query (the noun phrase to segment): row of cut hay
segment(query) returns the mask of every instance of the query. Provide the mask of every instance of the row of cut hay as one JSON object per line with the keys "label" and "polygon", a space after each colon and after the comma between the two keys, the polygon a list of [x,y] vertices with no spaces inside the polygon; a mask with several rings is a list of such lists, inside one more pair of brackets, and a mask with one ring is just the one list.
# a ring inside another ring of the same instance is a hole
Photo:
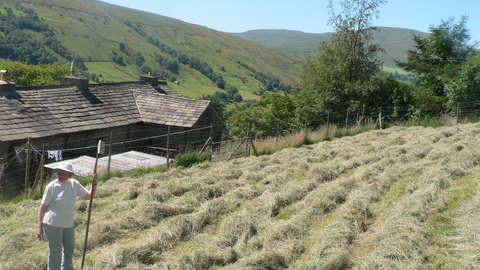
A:
{"label": "row of cut hay", "polygon": [[[293,214],[290,220],[274,222],[271,216],[271,206],[267,203],[269,198],[289,198],[288,194],[295,195],[292,199],[276,200],[286,202],[279,210],[293,206],[298,199],[311,197],[302,195],[295,198],[297,193],[284,190],[284,186],[291,188],[288,184],[291,177],[305,171],[305,178],[309,177],[311,172],[319,173],[315,162],[308,161],[318,157],[314,152],[319,150],[314,147],[299,148],[308,158],[289,155],[289,161],[282,161],[279,155],[262,159],[260,171],[266,175],[261,182],[268,192],[245,207],[251,207],[250,211],[256,218],[256,228],[258,235],[248,236],[246,241],[237,242],[233,253],[216,245],[200,245],[202,249],[194,249],[190,252],[184,252],[180,258],[170,260],[175,268],[196,268],[202,266],[222,265],[231,260],[218,254],[238,254],[236,261],[226,265],[226,268],[238,269],[285,268],[296,260],[300,261],[301,254],[307,249],[313,250],[314,260],[306,260],[305,266],[309,265],[331,267],[341,267],[351,265],[355,258],[351,256],[351,247],[363,230],[357,220],[342,219],[334,219],[323,229],[318,231],[319,238],[312,237],[314,244],[309,247],[305,245],[303,234],[308,230],[312,229],[309,224],[300,222],[309,219],[305,216],[300,220],[295,219],[302,216],[303,211]],[[432,150],[427,147],[431,142],[435,143],[450,136],[444,134],[434,135],[433,139],[420,136],[420,140],[416,140],[418,136],[406,134],[407,140],[400,140],[396,134],[391,140],[396,142],[396,146],[404,144],[403,159],[397,160],[393,158],[391,153],[387,152],[389,145],[383,144],[377,144],[375,138],[361,146],[360,154],[354,153],[355,144],[341,140],[345,147],[320,144],[327,149],[327,163],[338,163],[342,160],[349,161],[353,159],[349,166],[337,166],[333,169],[323,169],[323,176],[317,178],[332,182],[332,186],[336,184],[337,176],[351,169],[356,168],[354,175],[364,183],[371,183],[370,188],[365,188],[365,193],[360,191],[350,192],[355,186],[354,184],[345,185],[348,191],[332,192],[332,202],[339,203],[345,202],[345,209],[337,209],[338,213],[356,214],[364,210],[368,216],[368,206],[381,196],[391,185],[400,179],[422,172],[421,167],[417,168],[413,165],[408,169],[400,169],[402,164],[419,162],[423,165],[428,166],[430,162],[424,160]],[[389,181],[381,181],[387,174],[396,171],[401,171],[394,176],[386,177]],[[290,160],[307,160],[306,166]],[[197,239],[210,239],[200,234]],[[367,194],[374,190],[378,190],[374,195]],[[284,169],[294,163],[294,168]],[[207,250],[210,252],[199,252],[199,250]],[[379,134],[388,138],[388,134]],[[389,157],[387,161],[383,161],[385,157]],[[426,196],[427,203],[430,197]],[[309,213],[316,212],[310,209]],[[250,255],[246,250],[251,250]],[[321,158],[326,156],[324,152]],[[221,223],[220,227],[225,228]]]}
{"label": "row of cut hay", "polygon": [[35,201],[26,200],[15,204],[0,204],[0,269],[46,269],[47,265],[47,259],[43,251],[49,246],[45,239],[40,242],[36,236],[36,230],[38,226],[38,219],[26,217],[36,217],[39,207]]}
{"label": "row of cut hay", "polygon": [[[431,256],[431,250],[435,248],[431,246],[431,241],[428,229],[428,221],[434,215],[444,210],[445,200],[444,193],[450,186],[450,182],[468,174],[477,173],[478,157],[478,148],[462,148],[457,145],[469,145],[478,143],[479,137],[469,131],[463,132],[455,128],[443,128],[432,132],[420,139],[413,154],[408,157],[414,160],[414,166],[405,166],[421,174],[416,182],[411,182],[409,187],[405,189],[405,193],[396,201],[391,202],[387,211],[387,207],[381,213],[374,227],[375,231],[369,235],[361,246],[366,247],[375,247],[360,258],[357,262],[359,268],[415,268],[420,269],[436,263],[425,264]],[[478,126],[471,126],[474,130],[478,130]],[[421,144],[428,139],[431,143]]]}
{"label": "row of cut hay", "polygon": [[[141,241],[137,240],[136,243],[144,243],[141,245],[137,245],[127,243],[114,245],[105,258],[101,256],[101,267],[110,266],[117,264],[124,265],[137,265],[135,258],[140,256],[145,263],[149,263],[158,261],[158,257],[169,250],[175,248],[179,243],[190,240],[195,235],[203,233],[204,228],[210,225],[232,209],[237,207],[240,201],[256,198],[264,192],[256,188],[249,189],[242,186],[239,181],[233,181],[232,174],[240,175],[242,173],[227,171],[223,168],[219,168],[210,172],[205,175],[199,175],[195,172],[196,168],[192,168],[189,174],[184,173],[181,180],[171,180],[178,185],[184,185],[183,182],[203,182],[203,185],[194,184],[197,187],[178,195],[164,202],[164,204],[173,205],[189,205],[196,210],[190,213],[179,213],[178,218],[168,219],[153,227],[147,230],[143,235],[158,235],[153,239],[168,239],[168,241],[158,241],[154,240],[150,237],[144,237],[140,236]],[[150,195],[152,191],[143,193],[138,197],[137,201],[141,201],[145,199],[145,204],[149,204],[149,198],[156,195]],[[179,226],[185,229],[178,232],[168,229],[168,227],[177,227],[180,219],[182,224],[189,224],[186,226]],[[156,190],[172,184],[168,183],[156,183]],[[221,179],[227,179],[222,181],[218,180],[212,182],[212,178],[219,178],[219,174]],[[198,178],[192,180],[192,175]],[[113,262],[107,260],[115,258]],[[121,254],[131,254],[127,256]]]}
{"label": "row of cut hay", "polygon": [[[217,254],[215,261],[205,258],[205,262],[212,261],[220,264],[226,261],[231,261],[231,258],[222,257],[218,254],[231,254],[232,247],[239,258],[238,262],[232,263],[231,267],[243,268],[250,264],[252,260],[247,250],[262,250],[262,254],[270,258],[281,258],[278,254],[279,249],[284,254],[291,254],[281,260],[285,262],[293,260],[294,256],[303,250],[301,236],[302,229],[294,222],[288,221],[281,225],[271,221],[273,208],[278,211],[300,200],[316,187],[315,183],[306,184],[297,179],[295,173],[301,173],[297,166],[287,167],[275,167],[276,174],[271,171],[273,165],[285,162],[278,157],[274,155],[269,157],[257,158],[272,165],[261,166],[260,170],[268,171],[270,176],[260,183],[232,191],[231,194],[238,198],[237,193],[252,189],[258,194],[259,185],[263,186],[265,190],[260,197],[256,196],[252,201],[244,201],[242,209],[220,220],[220,224],[213,229],[215,232],[210,239],[208,232],[197,236],[195,242],[203,248],[194,249],[191,253],[183,251],[173,253],[181,253],[189,259],[173,259],[163,263],[172,269],[181,269],[181,264],[198,262],[200,256],[197,250],[209,250],[209,254]],[[269,262],[271,266],[279,267],[277,259]],[[214,247],[207,243],[217,243]],[[258,259],[262,257],[254,255]],[[236,221],[237,225],[231,222]]]}
{"label": "row of cut hay", "polygon": [[[171,219],[168,219],[154,227],[147,230],[135,240],[135,244],[125,243],[112,246],[106,258],[101,256],[100,260],[103,266],[111,266],[115,263],[119,266],[117,261],[109,262],[108,258],[116,258],[120,265],[128,265],[136,262],[136,258],[141,257],[143,262],[148,264],[158,261],[165,251],[167,254],[170,249],[174,249],[182,242],[189,241],[197,235],[204,233],[205,228],[210,225],[236,207],[237,207],[239,202],[236,196],[232,192],[231,198],[224,197],[210,200],[199,208],[196,212],[189,214],[181,215]],[[149,251],[148,256],[144,255],[145,251]]]}
{"label": "row of cut hay", "polygon": [[[285,149],[272,155],[237,159],[226,162],[201,164],[187,169],[176,168],[164,173],[150,174],[138,179],[128,178],[110,180],[99,185],[99,191],[92,216],[91,233],[86,269],[206,269],[210,268],[241,269],[336,269],[348,267],[359,268],[424,268],[426,263],[420,259],[432,258],[427,251],[432,249],[428,223],[432,216],[445,210],[445,193],[453,186],[456,179],[476,173],[480,158],[478,143],[480,131],[479,125],[465,125],[449,128],[399,127],[366,133],[293,149]],[[47,243],[35,241],[39,200],[23,205],[27,210],[17,214],[10,203],[0,209],[0,265],[2,269],[18,269],[19,265],[46,265]],[[86,216],[85,207],[80,205],[76,220],[77,245],[76,262],[79,266]],[[476,228],[472,225],[452,241],[459,249],[464,248],[465,238],[472,243],[476,236]],[[476,265],[473,249],[456,250],[457,261],[467,265]],[[465,227],[466,218],[460,216],[455,219],[459,228]],[[14,241],[31,234],[32,238],[24,243]],[[464,214],[475,208],[464,206]],[[27,228],[28,233],[16,226]]]}
{"label": "row of cut hay", "polygon": [[[276,265],[276,262],[281,261],[279,262],[284,262],[289,261],[284,256],[283,259],[277,260],[272,260],[268,258],[282,258],[278,256],[278,252],[273,255],[272,255],[263,249],[262,254],[264,254],[265,256],[264,260],[272,265]],[[258,256],[258,254],[254,256],[247,256],[243,258],[245,259],[240,259],[238,263],[232,265],[243,265],[242,262],[249,262],[244,264],[246,265],[253,264],[250,262],[254,261],[259,258],[262,258],[262,256]],[[341,252],[342,256],[335,258],[335,255],[331,261],[335,262],[333,263],[337,263],[339,262],[338,258],[346,258],[345,254],[348,254],[345,252]],[[374,157],[372,158],[370,157],[367,162],[363,162],[369,164],[378,159]],[[277,164],[279,160],[272,159],[274,160],[266,160],[268,161],[272,161],[273,164]],[[416,155],[414,156],[419,158],[423,155]],[[370,151],[370,153],[374,153],[376,151]],[[336,252],[331,253],[336,255]],[[278,183],[278,181],[273,182]],[[270,254],[270,256],[266,256],[269,254]],[[277,185],[274,186],[279,186],[277,183]],[[279,177],[274,177],[277,178]],[[277,256],[274,255],[276,254]],[[340,262],[342,261],[341,259]]]}
{"label": "row of cut hay", "polygon": [[[343,232],[341,237],[332,242],[339,243],[353,235],[356,239],[359,234],[366,230],[368,226],[360,226],[363,222],[367,221],[370,215],[369,211],[369,207],[379,199],[382,193],[388,190],[391,184],[412,174],[408,171],[419,172],[414,168],[405,169],[400,166],[394,166],[399,162],[394,159],[382,157],[378,162],[374,162],[372,166],[366,166],[358,168],[353,176],[357,178],[357,185],[362,187],[349,194],[348,200],[342,208],[343,216],[350,217],[357,215],[358,218],[352,220],[355,226],[361,228],[353,228],[348,232]],[[336,250],[336,246],[325,249],[325,240],[319,240],[320,245],[316,249],[319,250],[319,256],[306,262],[298,267],[313,268],[332,268],[353,264],[352,259],[349,259],[351,251],[348,245],[343,244],[342,247],[348,247],[343,252]],[[414,205],[418,208],[415,213],[423,218],[425,223],[426,214],[425,209],[437,209],[443,200],[436,200],[432,193],[426,192],[421,197],[420,203],[414,199]],[[447,187],[445,177],[436,177],[428,172],[426,179],[435,179],[432,185],[435,187]],[[426,242],[425,237],[419,239],[417,235],[406,240],[410,244],[412,244],[412,249],[417,251],[414,240],[422,241]],[[428,152],[430,149],[421,149],[421,145],[418,141],[412,140],[416,148],[413,152]],[[417,162],[428,155],[414,154],[409,158]],[[405,232],[392,230],[396,236],[406,233],[412,230],[412,226],[406,228],[402,228]],[[393,249],[397,248],[395,244],[402,246],[402,242],[397,239],[388,244]],[[333,226],[327,235],[333,236],[339,227]],[[386,254],[387,261],[392,260],[396,261],[397,257],[390,254]],[[413,229],[417,231],[421,229],[425,230],[423,223]],[[407,145],[405,153],[411,152],[414,148]],[[399,249],[407,253],[411,251],[402,247]],[[411,210],[416,208],[410,205],[407,208]],[[332,249],[336,252],[328,253],[328,249]],[[376,266],[387,263],[384,260]],[[378,261],[379,257],[369,261]],[[455,176],[459,172],[448,175]],[[349,228],[344,223],[343,228]],[[361,246],[371,246],[368,243]],[[378,151],[379,147],[375,147],[375,151]],[[331,259],[328,254],[333,254]],[[363,214],[364,216],[363,220],[360,219]],[[398,221],[391,223],[398,224]],[[388,156],[385,152],[383,155]],[[346,234],[347,238],[343,238]]]}
{"label": "row of cut hay", "polygon": [[[279,269],[287,267],[305,251],[305,246],[303,236],[310,224],[317,219],[312,218],[312,213],[322,213],[329,212],[338,203],[342,203],[348,191],[341,191],[333,190],[325,191],[325,187],[317,188],[318,183],[323,182],[314,178],[308,179],[302,174],[306,167],[299,171],[300,175],[294,176],[288,179],[264,181],[260,184],[266,185],[266,192],[257,199],[247,203],[243,209],[249,209],[248,212],[233,214],[236,220],[246,220],[240,217],[245,213],[255,217],[255,223],[249,222],[240,226],[242,228],[252,228],[252,224],[255,224],[255,230],[247,230],[251,232],[258,231],[258,235],[249,235],[245,241],[245,233],[239,233],[235,229],[231,234],[224,231],[231,226],[228,218],[220,224],[221,229],[214,234],[222,240],[217,240],[221,243],[227,243],[232,246],[240,258],[235,262],[225,267],[229,269]],[[272,212],[279,213],[289,206],[295,209],[291,219],[284,221],[276,221]],[[181,260],[179,264],[169,264],[171,269],[181,269],[180,265],[185,262]],[[333,166],[332,179],[339,175],[337,166]],[[312,198],[308,205],[297,206],[303,202],[306,197]],[[278,163],[279,157],[269,157],[274,164]],[[223,251],[217,247],[210,253],[218,254]],[[290,170],[283,167],[277,169],[277,174],[285,174],[280,170]],[[314,157],[315,153],[311,147],[308,153],[310,157]],[[319,194],[313,195],[315,193],[325,193],[319,198]],[[318,206],[323,206],[325,210],[319,210]],[[309,212],[309,216],[298,213]],[[293,163],[290,158],[285,164]],[[331,203],[324,203],[328,197]],[[286,158],[292,157],[289,152],[286,156]],[[339,189],[346,188],[342,184]],[[225,221],[229,225],[223,225]],[[239,238],[244,240],[238,242]],[[255,250],[259,252],[250,252]]]}
{"label": "row of cut hay", "polygon": [[[270,158],[263,161],[266,162],[270,162],[267,164],[272,164],[274,165],[270,165],[264,166],[270,175],[273,171],[276,170],[278,174],[281,174],[283,168],[281,168],[277,165],[282,162],[280,162],[277,158]],[[284,179],[287,177],[282,177],[282,180],[277,180],[279,179],[278,175],[275,176],[276,177],[272,177],[271,176],[272,180],[268,180],[263,183],[266,183],[274,189],[271,189],[279,192],[279,195],[281,191],[280,188],[287,179]],[[271,240],[265,242],[269,242],[273,241],[270,239],[282,239],[282,238],[278,236],[282,234],[269,234],[265,233],[264,237],[265,239],[269,239]],[[251,256],[247,256],[243,259],[240,259],[235,265],[239,265],[243,262],[252,261],[247,258],[250,258],[251,260]],[[201,256],[199,257],[197,252],[193,251],[194,255],[190,256],[193,258],[197,258],[198,259],[192,261],[198,261]],[[258,243],[255,245],[264,247],[263,243],[266,240],[260,240],[261,244],[260,245],[258,244],[259,240],[257,239],[253,239]],[[341,198],[346,196],[344,195],[339,197],[335,200],[340,202],[346,199]],[[181,259],[177,261],[181,263],[176,265],[180,265],[190,260],[183,260]],[[205,219],[201,217],[200,218],[200,224],[203,224]],[[268,252],[264,249],[262,249],[264,254],[268,254]],[[289,259],[285,258],[281,261],[289,261],[287,260]],[[206,261],[211,261],[210,259],[206,259]],[[272,237],[272,235],[276,235],[276,237]],[[215,252],[212,253],[219,253],[219,251]],[[368,162],[366,163],[371,163],[372,161]],[[273,229],[276,226],[272,226]],[[282,240],[278,242],[282,243]],[[279,231],[283,231],[281,230],[279,229]],[[269,237],[265,236],[269,235]],[[293,191],[292,194],[294,194]],[[274,170],[271,169],[273,168]],[[263,219],[258,219],[261,220]],[[289,241],[284,241],[287,242]]]}
{"label": "row of cut hay", "polygon": [[448,241],[452,243],[451,250],[454,251],[450,254],[456,259],[454,261],[456,266],[461,269],[480,269],[480,257],[479,253],[480,247],[480,193],[477,186],[475,189],[475,196],[470,201],[468,205],[462,205],[453,219],[453,221],[456,226],[456,234],[448,237]]}

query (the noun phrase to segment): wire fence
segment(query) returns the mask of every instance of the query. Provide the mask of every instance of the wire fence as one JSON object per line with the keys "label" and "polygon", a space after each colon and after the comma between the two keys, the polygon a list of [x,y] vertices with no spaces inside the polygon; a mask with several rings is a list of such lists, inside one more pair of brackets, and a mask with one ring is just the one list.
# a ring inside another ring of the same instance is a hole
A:
{"label": "wire fence", "polygon": [[[242,138],[234,138],[226,136],[227,131],[213,131],[212,126],[207,126],[189,130],[171,130],[167,127],[163,128],[154,127],[137,130],[128,128],[113,132],[86,136],[54,138],[19,142],[9,147],[8,155],[0,156],[0,197],[12,197],[23,191],[27,191],[43,185],[45,181],[50,181],[49,177],[52,172],[42,170],[44,166],[61,160],[72,159],[84,156],[95,157],[99,139],[105,142],[111,155],[134,151],[166,157],[173,160],[177,154],[199,151],[209,145],[213,161],[227,160],[233,158],[250,155],[253,140],[273,137],[280,138],[306,129],[313,130],[325,129],[327,134],[339,129],[350,129],[368,125],[376,125],[380,128],[384,126],[400,124],[406,121],[418,122],[430,118],[448,118],[451,124],[475,122],[480,118],[480,101],[477,102],[458,103],[456,110],[445,111],[408,107],[377,108],[367,109],[363,106],[357,110],[333,111],[322,112],[309,119],[303,119],[295,124],[287,123],[278,118],[268,122],[255,121],[253,118]],[[217,140],[211,140],[215,136]]]}
{"label": "wire fence", "polygon": [[[65,138],[36,139],[30,139],[9,145],[9,150],[7,154],[0,157],[0,198],[10,198],[27,191],[43,186],[45,182],[51,181],[53,171],[48,169],[48,165],[64,160],[70,160],[85,157],[95,158],[99,140],[106,142],[106,156],[113,155],[135,151],[143,153],[166,157],[167,161],[175,159],[176,155],[183,153],[199,151],[211,136],[221,137],[222,131],[213,131],[212,125],[189,130],[172,130],[164,128],[153,127],[149,129],[118,131],[90,136],[68,137],[68,144]],[[126,169],[132,166],[125,166]]]}
{"label": "wire fence", "polygon": [[264,120],[258,119],[253,119],[242,129],[246,131],[240,135],[250,136],[254,139],[262,139],[274,137],[281,137],[307,129],[314,131],[322,129],[326,130],[327,134],[336,130],[346,130],[368,125],[376,125],[380,128],[398,124],[404,124],[408,122],[419,125],[440,119],[444,120],[448,118],[451,124],[457,124],[469,122],[476,122],[480,117],[480,100],[474,102],[458,103],[455,109],[451,110],[435,108],[419,107],[394,107],[366,108],[362,106],[355,110],[332,110],[319,112],[313,116],[295,120],[273,119]]}
{"label": "wire fence", "polygon": [[249,156],[251,148],[251,142],[249,137],[242,138],[230,140],[225,140],[218,142],[212,142],[212,161],[218,161],[229,160],[235,158]]}

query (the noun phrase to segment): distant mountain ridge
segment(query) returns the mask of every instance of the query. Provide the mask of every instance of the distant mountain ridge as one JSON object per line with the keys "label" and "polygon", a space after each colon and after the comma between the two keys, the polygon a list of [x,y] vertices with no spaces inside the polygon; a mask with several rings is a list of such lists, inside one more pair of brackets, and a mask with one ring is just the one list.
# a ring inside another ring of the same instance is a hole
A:
{"label": "distant mountain ridge", "polygon": [[[241,33],[229,33],[232,35],[244,38],[275,48],[300,56],[304,56],[309,54],[316,53],[320,41],[328,40],[332,33],[325,33],[319,34],[288,30],[252,30]],[[413,45],[412,38],[412,34],[421,35],[426,34],[419,31],[399,28],[381,27],[377,27],[378,31],[374,33],[374,42],[378,44],[386,50],[386,54],[380,54],[379,59],[384,62],[385,66],[395,67],[393,59],[401,61],[405,61],[405,51]]]}

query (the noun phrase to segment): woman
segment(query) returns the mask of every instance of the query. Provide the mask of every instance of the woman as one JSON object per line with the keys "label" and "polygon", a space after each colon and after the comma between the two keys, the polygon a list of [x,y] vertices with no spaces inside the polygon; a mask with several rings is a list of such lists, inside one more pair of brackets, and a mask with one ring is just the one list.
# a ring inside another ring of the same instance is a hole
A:
{"label": "woman", "polygon": [[57,178],[47,185],[40,207],[38,217],[39,223],[37,235],[41,241],[44,229],[49,243],[49,250],[48,269],[52,270],[69,269],[73,269],[73,265],[72,260],[75,247],[74,215],[75,211],[75,201],[77,196],[87,200],[94,196],[98,179],[96,174],[92,174],[93,183],[89,192],[78,180],[71,178],[74,174],[72,165],[67,162],[62,162],[56,167]]}

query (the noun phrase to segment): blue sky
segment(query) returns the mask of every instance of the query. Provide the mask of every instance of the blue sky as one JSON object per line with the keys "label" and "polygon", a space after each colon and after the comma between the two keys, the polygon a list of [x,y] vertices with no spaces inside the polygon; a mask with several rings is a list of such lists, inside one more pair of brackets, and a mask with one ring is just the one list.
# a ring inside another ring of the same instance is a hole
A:
{"label": "blue sky", "polygon": [[[323,33],[332,31],[331,27],[327,25],[328,16],[327,0],[297,0],[293,1],[255,0],[206,0],[202,1],[196,0],[133,0],[101,0],[108,3],[153,13],[177,19],[190,23],[200,25],[223,32],[241,32],[258,29],[276,29],[297,30],[309,33]],[[468,16],[467,26],[472,37],[471,41],[480,40],[480,0],[390,0],[385,4],[379,7],[380,17],[374,21],[374,26],[381,26],[411,29],[427,32],[430,25],[439,25],[441,21],[454,17],[456,23],[463,14]]]}

